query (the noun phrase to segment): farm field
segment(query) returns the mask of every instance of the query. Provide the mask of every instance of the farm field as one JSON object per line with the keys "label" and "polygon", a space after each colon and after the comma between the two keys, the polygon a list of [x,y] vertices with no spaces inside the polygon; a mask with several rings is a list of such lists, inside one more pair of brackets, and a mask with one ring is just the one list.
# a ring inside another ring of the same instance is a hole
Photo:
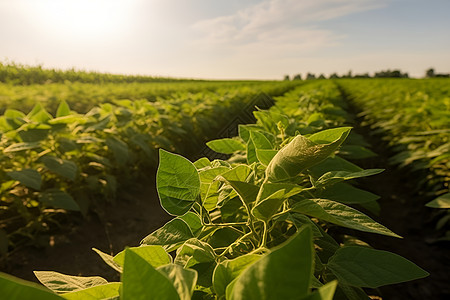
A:
{"label": "farm field", "polygon": [[[321,299],[418,299],[438,299],[450,293],[447,282],[449,254],[450,79],[359,79],[271,81],[166,81],[162,78],[150,80],[102,77],[98,74],[66,75],[66,82],[45,71],[35,70],[26,76],[6,76],[0,86],[0,180],[0,233],[1,271],[18,277],[44,284],[49,290],[27,284],[8,275],[0,274],[0,291],[17,295],[17,299],[39,294],[42,299],[82,299],[90,295],[95,298],[138,298],[157,289],[167,299],[273,299],[282,292],[282,298]],[[61,273],[73,276],[102,276],[89,279],[66,276]],[[299,282],[291,282],[286,278],[297,278]]]}

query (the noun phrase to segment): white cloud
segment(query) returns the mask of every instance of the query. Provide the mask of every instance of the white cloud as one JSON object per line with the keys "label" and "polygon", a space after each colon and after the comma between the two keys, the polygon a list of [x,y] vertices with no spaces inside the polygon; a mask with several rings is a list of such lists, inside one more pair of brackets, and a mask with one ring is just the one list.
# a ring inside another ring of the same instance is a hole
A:
{"label": "white cloud", "polygon": [[232,53],[251,50],[266,53],[267,56],[274,54],[271,49],[279,50],[278,55],[288,55],[293,52],[303,52],[334,45],[344,36],[340,33],[336,33],[331,29],[318,27],[321,21],[328,20],[355,13],[382,7],[386,4],[385,0],[377,1],[371,0],[266,0],[247,8],[237,11],[235,14],[216,18],[199,21],[192,26],[203,35],[196,43],[212,50],[218,47],[225,47]]}

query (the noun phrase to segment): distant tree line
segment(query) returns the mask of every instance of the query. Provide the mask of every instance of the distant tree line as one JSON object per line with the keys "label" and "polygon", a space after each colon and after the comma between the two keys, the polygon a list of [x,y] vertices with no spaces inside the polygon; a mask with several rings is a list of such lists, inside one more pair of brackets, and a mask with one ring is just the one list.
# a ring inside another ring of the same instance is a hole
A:
{"label": "distant tree line", "polygon": [[[328,79],[347,78],[409,78],[408,73],[404,73],[400,70],[396,69],[392,70],[384,70],[379,72],[375,72],[373,76],[370,76],[369,73],[356,74],[352,75],[352,71],[348,71],[348,74],[339,75],[336,73],[332,73],[327,77],[323,74],[316,76],[315,74],[308,72],[303,78],[301,74],[295,74],[292,78],[292,80],[304,80],[321,79],[330,78]],[[426,71],[426,78],[443,77],[450,77],[450,74],[445,74],[441,73],[437,74],[433,68],[431,68]],[[290,80],[289,75],[285,75],[284,80]]]}
{"label": "distant tree line", "polygon": [[426,71],[426,77],[429,78],[439,77],[444,78],[449,78],[450,76],[450,74],[440,73],[435,73],[435,70],[432,68],[431,68]]}
{"label": "distant tree line", "polygon": [[178,79],[170,78],[133,75],[124,75],[105,73],[76,70],[73,68],[68,70],[48,69],[44,68],[40,65],[36,66],[29,66],[8,62],[4,63],[0,62],[0,82],[14,84],[24,85],[54,83],[75,82],[101,84],[104,83],[127,83],[136,82],[140,83],[153,82],[162,82],[179,81]]}

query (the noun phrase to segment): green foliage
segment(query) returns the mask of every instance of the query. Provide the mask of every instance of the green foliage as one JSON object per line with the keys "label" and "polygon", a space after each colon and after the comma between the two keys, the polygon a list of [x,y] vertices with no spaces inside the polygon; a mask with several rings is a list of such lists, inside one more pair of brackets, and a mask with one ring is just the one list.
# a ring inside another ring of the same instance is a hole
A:
{"label": "green foliage", "polygon": [[[179,155],[163,150],[159,150],[160,160],[157,175],[157,188],[161,204],[174,218],[142,240],[140,247],[128,248],[113,257],[95,249],[106,263],[121,274],[121,282],[97,285],[61,294],[62,297],[143,299],[332,299],[337,288],[336,299],[351,299],[368,297],[360,287],[374,287],[422,278],[428,274],[411,262],[395,254],[366,247],[344,245],[341,241],[351,239],[358,241],[353,235],[355,230],[380,234],[392,238],[399,236],[350,205],[355,204],[361,205],[376,202],[377,196],[349,185],[354,179],[379,173],[379,169],[363,170],[340,156],[339,146],[349,144],[364,147],[364,141],[351,133],[349,127],[343,126],[348,119],[339,107],[319,101],[310,95],[308,99],[311,114],[300,111],[291,94],[279,99],[275,109],[255,112],[257,124],[240,126],[239,135],[232,144],[222,140],[210,144],[214,149],[233,153],[229,161],[200,159],[193,163]],[[86,279],[67,277],[61,274],[46,273],[45,285],[59,291],[75,280],[76,288],[86,283]],[[1,275],[8,280],[7,296],[14,300],[15,294],[26,283]],[[354,201],[345,196],[346,190],[352,195],[363,195],[362,201]],[[342,227],[333,236],[331,228],[336,226]],[[270,151],[271,155],[257,155],[258,151]],[[320,109],[320,116],[315,115],[316,103]],[[330,85],[327,93],[334,93]],[[49,299],[59,295],[50,293]],[[61,286],[54,286],[60,280]]]}

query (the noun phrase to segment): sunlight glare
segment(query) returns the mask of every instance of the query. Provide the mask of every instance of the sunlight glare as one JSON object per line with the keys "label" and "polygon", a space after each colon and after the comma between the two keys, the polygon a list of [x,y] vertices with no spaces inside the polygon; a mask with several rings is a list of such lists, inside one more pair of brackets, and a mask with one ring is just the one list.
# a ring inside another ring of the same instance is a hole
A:
{"label": "sunlight glare", "polygon": [[48,27],[48,30],[54,30],[58,33],[80,38],[95,38],[101,36],[110,36],[121,29],[131,18],[128,12],[133,1],[121,0],[47,0],[43,1],[35,1],[37,11],[43,19],[43,23]]}

